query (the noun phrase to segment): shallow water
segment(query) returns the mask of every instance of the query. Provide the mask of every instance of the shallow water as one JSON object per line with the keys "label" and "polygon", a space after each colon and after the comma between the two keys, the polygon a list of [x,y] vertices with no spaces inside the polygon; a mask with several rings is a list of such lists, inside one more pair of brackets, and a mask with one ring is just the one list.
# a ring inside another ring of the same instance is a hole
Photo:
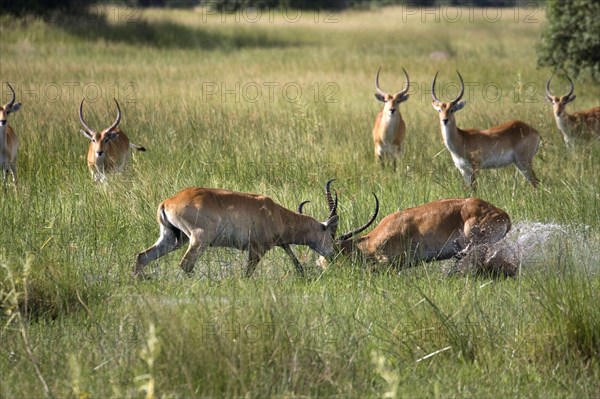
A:
{"label": "shallow water", "polygon": [[560,257],[571,257],[577,264],[581,264],[598,269],[600,242],[596,234],[595,239],[592,229],[587,226],[576,227],[553,223],[546,223],[531,221],[522,221],[515,224],[505,238],[492,246],[492,251],[498,251],[503,257],[517,262],[523,268],[546,264],[550,261],[554,262]]}

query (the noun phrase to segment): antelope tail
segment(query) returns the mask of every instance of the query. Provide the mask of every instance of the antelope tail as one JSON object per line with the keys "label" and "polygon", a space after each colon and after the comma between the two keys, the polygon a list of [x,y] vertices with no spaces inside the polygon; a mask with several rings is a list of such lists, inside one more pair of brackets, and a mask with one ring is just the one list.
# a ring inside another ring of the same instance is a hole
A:
{"label": "antelope tail", "polygon": [[141,146],[131,143],[130,144],[130,148],[139,151],[144,152],[146,151],[145,147]]}

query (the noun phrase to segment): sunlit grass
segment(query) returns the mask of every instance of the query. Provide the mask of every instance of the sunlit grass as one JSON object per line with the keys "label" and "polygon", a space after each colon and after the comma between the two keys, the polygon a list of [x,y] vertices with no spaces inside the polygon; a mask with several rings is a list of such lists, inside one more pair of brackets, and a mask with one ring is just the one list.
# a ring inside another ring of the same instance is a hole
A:
{"label": "sunlit grass", "polygon": [[[2,81],[12,83],[24,108],[9,118],[21,140],[18,193],[7,187],[0,197],[0,298],[3,308],[0,357],[1,397],[38,397],[44,394],[26,349],[30,348],[54,396],[138,397],[152,391],[157,397],[242,396],[302,396],[381,397],[388,391],[400,396],[454,397],[539,396],[593,397],[600,395],[598,357],[600,176],[597,172],[598,143],[578,145],[568,153],[541,94],[549,71],[536,69],[534,47],[544,15],[540,10],[535,23],[506,14],[497,22],[465,18],[456,23],[421,21],[421,14],[408,15],[405,8],[306,15],[293,25],[278,12],[252,24],[194,12],[151,10],[138,13],[131,22],[80,20],[50,24],[35,20],[22,24],[2,16]],[[539,129],[544,141],[533,163],[543,187],[534,191],[514,168],[481,172],[477,195],[508,211],[514,223],[540,221],[567,226],[558,242],[542,243],[541,262],[526,266],[518,279],[493,281],[469,276],[446,278],[439,262],[401,271],[369,271],[355,259],[338,259],[324,272],[313,265],[316,257],[304,248],[295,249],[307,269],[308,279],[299,279],[284,252],[275,248],[261,262],[253,279],[241,279],[245,254],[236,250],[210,249],[199,259],[193,278],[185,278],[177,268],[182,250],[148,266],[148,280],[133,281],[130,276],[136,254],[154,242],[159,234],[155,218],[157,203],[186,186],[197,185],[263,193],[293,210],[301,200],[311,200],[305,211],[323,220],[327,215],[322,185],[333,176],[340,199],[341,231],[362,224],[373,210],[372,191],[381,200],[381,215],[441,198],[469,196],[443,144],[429,92],[432,76],[440,69],[440,92],[448,98],[456,94],[457,68],[468,82],[467,105],[457,116],[458,126],[483,128],[511,119],[521,119]],[[135,154],[127,171],[104,185],[93,184],[84,159],[88,142],[78,131],[77,106],[85,95],[88,124],[101,129],[114,120],[113,97],[118,99],[124,114],[121,126],[133,142],[144,145],[149,151]],[[408,128],[405,151],[397,172],[381,171],[372,158],[371,127],[380,105],[373,97],[375,71],[381,66],[381,87],[392,92],[402,87],[401,65],[407,69],[413,82],[410,99],[400,107]],[[584,77],[577,81],[573,110],[598,105],[599,85]],[[30,345],[25,345],[14,313],[22,314]],[[435,61],[429,54],[442,51],[451,58]]]}

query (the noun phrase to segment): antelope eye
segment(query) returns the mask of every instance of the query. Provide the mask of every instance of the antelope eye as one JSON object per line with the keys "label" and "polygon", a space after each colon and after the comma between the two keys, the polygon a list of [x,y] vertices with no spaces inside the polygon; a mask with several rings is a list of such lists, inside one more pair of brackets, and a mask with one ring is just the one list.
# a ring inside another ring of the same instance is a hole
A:
{"label": "antelope eye", "polygon": [[105,138],[104,141],[106,143],[108,143],[109,139],[107,138]]}
{"label": "antelope eye", "polygon": [[92,142],[95,143],[96,143],[96,139],[92,139]]}

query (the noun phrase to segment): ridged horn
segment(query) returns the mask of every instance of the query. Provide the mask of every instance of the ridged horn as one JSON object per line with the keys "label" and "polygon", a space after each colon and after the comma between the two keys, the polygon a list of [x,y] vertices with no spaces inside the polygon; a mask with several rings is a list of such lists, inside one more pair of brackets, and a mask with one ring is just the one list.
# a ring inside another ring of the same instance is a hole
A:
{"label": "ridged horn", "polygon": [[431,91],[432,99],[436,102],[440,103],[441,102],[437,97],[435,93],[435,86],[438,74],[439,74],[439,71],[437,71],[432,82],[432,87]]}
{"label": "ridged horn", "polygon": [[16,99],[16,95],[14,90],[10,84],[10,83],[7,82],[6,84],[10,89],[12,93],[11,99],[7,105],[6,108],[9,109],[13,106]]}
{"label": "ridged horn", "polygon": [[110,132],[115,128],[116,128],[120,122],[121,118],[121,111],[118,103],[116,99],[113,98],[114,101],[116,105],[117,111],[117,116],[115,120],[111,126],[106,130]]}
{"label": "ridged horn", "polygon": [[460,101],[462,97],[464,94],[465,88],[463,79],[459,71],[457,71],[457,73],[459,77],[461,85],[461,89],[460,92],[456,98],[451,101],[451,104],[455,104],[459,101]]}
{"label": "ridged horn", "polygon": [[374,212],[368,222],[366,223],[362,226],[347,233],[342,235],[338,238],[336,239],[339,241],[343,241],[347,240],[356,235],[360,233],[366,229],[374,222],[377,217],[379,210],[379,201],[376,195],[373,193],[374,199],[375,197],[375,202],[376,204]]}
{"label": "ridged horn", "polygon": [[379,76],[381,68],[381,66],[380,66],[377,72],[375,80],[375,85],[377,94],[382,95],[380,96],[386,97],[388,94],[379,88]]}
{"label": "ridged horn", "polygon": [[326,198],[328,206],[330,213],[328,218],[330,218],[336,214],[337,213],[338,199],[337,193],[335,189],[334,190],[334,196],[332,196],[331,191],[331,184],[335,179],[331,178],[333,179],[328,180],[325,186],[325,190]]}
{"label": "ridged horn", "polygon": [[405,75],[405,85],[402,91],[396,94],[397,95],[399,95],[404,96],[409,90],[410,86],[410,82],[408,74],[404,67],[402,67],[402,69]]}
{"label": "ridged horn", "polygon": [[306,201],[303,201],[299,204],[297,209],[297,213],[303,214],[303,208],[306,204],[310,202],[309,200],[304,200]]}
{"label": "ridged horn", "polygon": [[79,109],[79,118],[82,125],[88,133],[91,133],[95,131],[89,127],[84,120],[83,115],[83,106],[85,99],[82,99]]}

